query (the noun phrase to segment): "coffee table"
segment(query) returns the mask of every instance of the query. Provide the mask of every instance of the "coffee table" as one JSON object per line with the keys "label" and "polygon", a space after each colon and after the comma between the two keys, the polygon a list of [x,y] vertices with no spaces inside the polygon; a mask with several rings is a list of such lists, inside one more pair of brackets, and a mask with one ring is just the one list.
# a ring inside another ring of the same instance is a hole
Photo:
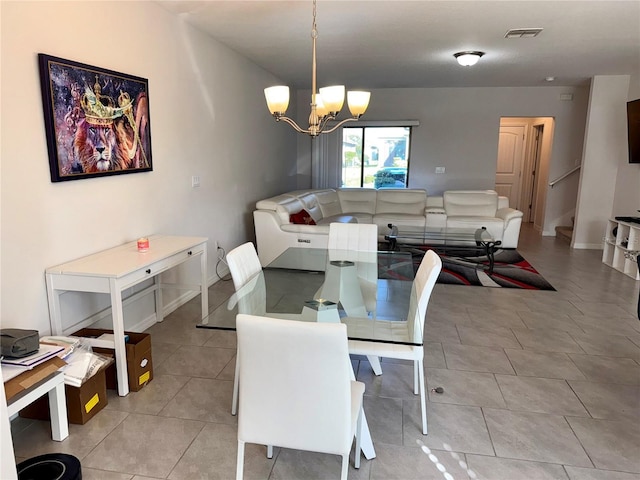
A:
{"label": "coffee table", "polygon": [[388,223],[389,232],[384,238],[388,241],[390,250],[396,250],[400,246],[409,246],[430,247],[436,250],[440,249],[444,251],[453,249],[463,258],[468,257],[467,253],[476,253],[482,248],[483,255],[487,257],[489,264],[487,273],[492,275],[494,266],[494,253],[501,244],[501,240],[495,240],[486,227],[476,228],[465,228],[396,226]]}

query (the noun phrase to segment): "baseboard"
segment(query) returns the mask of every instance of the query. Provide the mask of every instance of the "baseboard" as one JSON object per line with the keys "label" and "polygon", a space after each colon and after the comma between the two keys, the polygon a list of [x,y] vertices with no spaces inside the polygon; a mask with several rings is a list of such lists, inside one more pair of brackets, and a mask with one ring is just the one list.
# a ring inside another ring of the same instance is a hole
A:
{"label": "baseboard", "polygon": [[[189,301],[200,294],[199,291],[193,290],[191,291],[186,291],[175,299],[164,306],[163,311],[163,318],[165,318],[170,314]],[[142,332],[157,323],[156,313],[154,312],[135,324],[126,327],[127,331],[138,332]],[[87,318],[83,321],[78,323],[78,329],[86,325],[93,325],[101,321],[111,317],[111,308],[110,306]],[[122,300],[124,305],[128,305],[136,301],[141,295],[141,291]],[[217,275],[208,279],[207,283],[209,287],[221,280]],[[108,325],[102,327],[112,329],[111,321]]]}
{"label": "baseboard", "polygon": [[157,322],[155,313],[151,314],[144,319],[136,324],[131,326],[126,329],[133,332],[143,332],[152,326]]}
{"label": "baseboard", "polygon": [[603,250],[603,245],[600,243],[574,243],[572,248],[577,249],[602,250]]}

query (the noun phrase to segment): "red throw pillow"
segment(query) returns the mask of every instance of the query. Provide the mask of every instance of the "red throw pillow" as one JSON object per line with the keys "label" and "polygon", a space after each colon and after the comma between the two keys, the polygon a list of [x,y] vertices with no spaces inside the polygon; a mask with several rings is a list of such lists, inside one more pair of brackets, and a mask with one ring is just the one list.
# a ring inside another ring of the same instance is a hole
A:
{"label": "red throw pillow", "polygon": [[290,222],[294,224],[299,224],[316,225],[316,223],[311,216],[307,211],[304,209],[294,214],[290,214]]}

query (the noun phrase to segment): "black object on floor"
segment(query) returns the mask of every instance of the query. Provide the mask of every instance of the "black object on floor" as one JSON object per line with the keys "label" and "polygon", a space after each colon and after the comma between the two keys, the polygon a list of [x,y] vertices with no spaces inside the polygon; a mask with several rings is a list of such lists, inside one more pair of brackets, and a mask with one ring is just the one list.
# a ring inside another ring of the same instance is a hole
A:
{"label": "black object on floor", "polygon": [[17,465],[18,480],[82,480],[81,464],[77,457],[66,454],[55,453],[42,455],[25,460]]}

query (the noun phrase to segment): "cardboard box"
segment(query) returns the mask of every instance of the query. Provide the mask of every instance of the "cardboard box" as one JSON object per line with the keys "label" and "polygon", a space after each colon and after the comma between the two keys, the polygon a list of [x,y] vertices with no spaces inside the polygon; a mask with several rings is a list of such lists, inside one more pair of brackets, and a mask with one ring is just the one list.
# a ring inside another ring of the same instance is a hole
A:
{"label": "cardboard box", "polygon": [[[125,346],[127,361],[127,373],[129,386],[129,390],[135,392],[139,391],[153,379],[153,370],[150,334],[130,332],[124,332],[128,336],[128,340]],[[82,337],[96,338],[104,334],[113,334],[112,330],[85,328],[74,333],[71,335]],[[117,389],[117,375],[115,361],[106,371],[106,384],[108,389]],[[98,347],[92,347],[94,352],[109,356],[114,356],[114,349]]]}
{"label": "cardboard box", "polygon": [[[65,393],[68,419],[69,423],[84,425],[87,422],[106,406],[108,402],[106,388],[106,380],[105,376],[106,368],[103,367],[79,387],[74,387],[69,385],[65,385]],[[49,401],[48,394],[44,396],[23,409],[19,415],[23,417],[44,420],[50,420],[49,409]]]}
{"label": "cardboard box", "polygon": [[45,362],[5,382],[4,385],[6,400],[9,401],[17,394],[31,387],[66,365],[65,361],[58,357],[53,357]]}

